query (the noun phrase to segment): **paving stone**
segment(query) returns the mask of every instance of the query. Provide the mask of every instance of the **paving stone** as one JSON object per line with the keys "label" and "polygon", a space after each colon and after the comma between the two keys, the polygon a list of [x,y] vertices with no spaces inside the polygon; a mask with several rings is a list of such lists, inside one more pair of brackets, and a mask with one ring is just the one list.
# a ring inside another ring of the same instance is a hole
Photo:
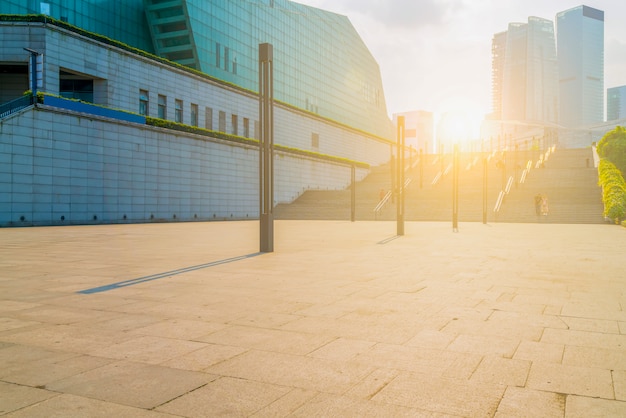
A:
{"label": "paving stone", "polygon": [[321,393],[293,412],[288,416],[306,418],[315,416],[359,418],[362,417],[387,417],[391,418],[400,417],[417,417],[434,418],[438,415],[427,411],[422,411],[412,408],[395,405],[383,404],[368,400],[351,398],[346,396],[340,396],[329,394]]}
{"label": "paving stone", "polygon": [[402,373],[371,399],[374,401],[413,408],[436,413],[460,416],[493,416],[496,411],[498,404],[504,393],[505,386],[482,384],[476,384],[471,382],[453,379],[440,378],[414,373]]}
{"label": "paving stone", "polygon": [[477,383],[482,383],[511,386],[524,387],[529,373],[531,362],[524,360],[509,359],[496,356],[485,356],[472,375],[470,380]]}
{"label": "paving stone", "polygon": [[626,348],[619,350],[605,348],[591,347],[566,346],[564,351],[563,364],[584,367],[591,367],[609,370],[626,370]]}
{"label": "paving stone", "polygon": [[4,414],[21,409],[53,397],[58,396],[58,393],[53,392],[36,388],[3,382],[0,382],[0,414],[4,416]]}
{"label": "paving stone", "polygon": [[48,384],[45,388],[57,392],[70,393],[76,395],[139,408],[151,409],[204,385],[216,377],[206,374],[124,361],[120,361]]}
{"label": "paving stone", "polygon": [[533,362],[531,368],[530,373],[528,378],[527,387],[533,389],[566,394],[572,394],[610,399],[614,399],[612,378],[610,370],[599,369],[595,368],[570,366],[550,363],[545,363]]}
{"label": "paving stone", "polygon": [[540,342],[563,344],[573,346],[605,348],[619,350],[626,348],[626,335],[622,334],[610,334],[586,331],[554,329],[546,328]]}
{"label": "paving stone", "polygon": [[217,331],[197,339],[201,341],[216,344],[222,344],[246,348],[302,355],[310,353],[336,339],[332,336],[290,331],[254,327],[236,326],[231,326]]}
{"label": "paving stone", "polygon": [[5,381],[33,387],[45,387],[46,384],[90,370],[101,367],[113,361],[108,359],[70,353],[57,352],[34,347],[17,345],[0,351],[0,378]]}
{"label": "paving stone", "polygon": [[107,358],[133,361],[151,364],[159,364],[177,357],[182,356],[205,347],[206,343],[178,339],[147,336],[138,336],[138,337],[102,348],[93,350],[93,355]]}
{"label": "paving stone", "polygon": [[157,408],[155,410],[189,417],[212,416],[249,416],[273,403],[290,392],[290,388],[247,380],[224,377],[216,380],[200,388],[183,395]]}
{"label": "paving stone", "polygon": [[563,355],[565,347],[563,344],[557,344],[528,341],[522,341],[515,352],[513,358],[521,360],[529,360],[533,362],[538,362],[561,363],[563,359]]}
{"label": "paving stone", "polygon": [[475,335],[461,334],[448,346],[448,350],[471,353],[482,355],[499,355],[511,359],[520,343],[519,339],[495,336]]}
{"label": "paving stone", "polygon": [[533,390],[521,387],[517,387],[509,386],[506,391],[499,405],[495,416],[496,418],[519,417],[529,417],[560,418],[564,417],[566,396],[561,394],[556,393]]}
{"label": "paving stone", "polygon": [[282,386],[334,393],[342,393],[351,388],[372,372],[372,367],[359,364],[278,353],[250,350],[250,351],[206,369],[205,372],[217,375],[234,377]]}
{"label": "paving stone", "polygon": [[594,418],[617,417],[621,417],[626,416],[626,402],[613,400],[601,399],[579,396],[570,396],[567,397],[565,413],[565,418]]}
{"label": "paving stone", "polygon": [[173,418],[180,415],[173,415],[131,407],[114,403],[67,394],[54,394],[54,397],[32,405],[9,414],[2,416],[13,418],[56,418],[79,417],[88,416],[92,418],[128,417],[139,418]]}

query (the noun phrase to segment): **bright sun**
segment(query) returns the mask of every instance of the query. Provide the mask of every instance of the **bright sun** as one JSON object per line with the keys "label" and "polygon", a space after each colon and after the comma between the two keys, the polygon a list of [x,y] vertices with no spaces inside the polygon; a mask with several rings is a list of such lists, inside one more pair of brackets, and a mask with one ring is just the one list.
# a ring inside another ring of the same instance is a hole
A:
{"label": "bright sun", "polygon": [[471,101],[466,99],[454,99],[441,108],[445,109],[440,113],[437,124],[437,139],[443,143],[448,144],[462,144],[479,139],[480,135],[480,127],[485,115],[477,105]]}

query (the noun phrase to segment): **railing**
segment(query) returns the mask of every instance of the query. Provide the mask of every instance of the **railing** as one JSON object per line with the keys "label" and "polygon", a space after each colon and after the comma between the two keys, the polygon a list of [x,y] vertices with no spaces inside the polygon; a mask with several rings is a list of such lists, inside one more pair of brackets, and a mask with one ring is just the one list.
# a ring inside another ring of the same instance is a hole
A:
{"label": "railing", "polygon": [[[392,195],[392,191],[388,191],[375,207],[373,211],[375,215],[376,218],[378,215],[389,201]],[[407,178],[404,184],[404,188],[405,190],[412,181],[412,178]]]}
{"label": "railing", "polygon": [[526,167],[523,171],[519,182],[520,184],[524,184],[527,176],[530,171],[532,167],[532,162],[530,159],[527,163]]}
{"label": "railing", "polygon": [[500,210],[504,200],[504,197],[508,194],[509,194],[514,181],[514,180],[513,176],[510,176],[504,189],[500,191],[495,205],[493,211],[493,212],[497,214]]}
{"label": "railing", "polygon": [[0,106],[0,118],[3,118],[31,105],[32,105],[33,101],[33,95],[26,95],[19,98],[10,101],[1,105]]}
{"label": "railing", "polygon": [[374,213],[377,214],[378,214],[387,203],[391,197],[392,193],[391,191],[388,191],[380,201],[374,209]]}

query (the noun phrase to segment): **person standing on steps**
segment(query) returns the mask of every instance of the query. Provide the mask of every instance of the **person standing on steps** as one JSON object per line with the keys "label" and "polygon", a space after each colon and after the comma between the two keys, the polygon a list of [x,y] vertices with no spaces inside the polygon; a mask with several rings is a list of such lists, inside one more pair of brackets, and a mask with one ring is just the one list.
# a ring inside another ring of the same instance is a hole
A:
{"label": "person standing on steps", "polygon": [[538,195],[535,195],[534,200],[536,214],[537,216],[541,215],[541,209],[542,197],[540,194],[536,194]]}
{"label": "person standing on steps", "polygon": [[549,212],[548,199],[546,196],[543,196],[541,202],[541,213],[543,216],[547,216]]}

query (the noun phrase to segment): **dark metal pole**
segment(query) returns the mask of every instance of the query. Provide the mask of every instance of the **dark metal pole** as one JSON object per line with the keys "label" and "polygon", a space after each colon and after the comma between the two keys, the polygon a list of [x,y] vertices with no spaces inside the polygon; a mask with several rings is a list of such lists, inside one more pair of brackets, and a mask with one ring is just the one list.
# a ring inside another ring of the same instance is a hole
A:
{"label": "dark metal pole", "polygon": [[452,189],[453,197],[452,195],[453,205],[452,203],[453,211],[452,216],[453,232],[458,232],[458,213],[459,209],[458,205],[459,191],[459,148],[458,144],[455,144],[453,153],[453,185]]}
{"label": "dark metal pole", "polygon": [[351,222],[355,222],[356,199],[356,168],[354,164],[351,167]]}
{"label": "dark metal pole", "polygon": [[273,208],[274,192],[273,145],[273,46],[268,43],[259,44],[259,97],[260,139],[259,167],[260,177],[260,252],[273,252],[274,248]]}
{"label": "dark metal pole", "polygon": [[483,224],[487,224],[487,204],[488,196],[487,198],[488,188],[488,159],[484,155],[483,160]]}
{"label": "dark metal pole", "polygon": [[404,235],[404,186],[405,178],[404,180],[405,157],[405,116],[398,116],[397,121],[397,139],[398,153],[397,162],[397,180],[396,185],[398,193],[397,200],[397,235],[400,236]]}

